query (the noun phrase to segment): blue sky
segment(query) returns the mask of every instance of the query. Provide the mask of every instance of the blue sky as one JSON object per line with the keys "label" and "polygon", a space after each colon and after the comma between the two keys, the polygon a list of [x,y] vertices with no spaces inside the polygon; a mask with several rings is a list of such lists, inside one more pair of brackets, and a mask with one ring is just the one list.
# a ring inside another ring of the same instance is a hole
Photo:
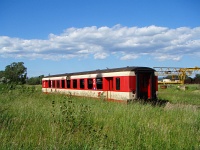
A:
{"label": "blue sky", "polygon": [[93,70],[100,69],[130,66],[163,67],[191,67],[200,66],[200,0],[0,0],[0,70],[4,70],[6,66],[14,62],[24,62],[29,77],[34,76]]}

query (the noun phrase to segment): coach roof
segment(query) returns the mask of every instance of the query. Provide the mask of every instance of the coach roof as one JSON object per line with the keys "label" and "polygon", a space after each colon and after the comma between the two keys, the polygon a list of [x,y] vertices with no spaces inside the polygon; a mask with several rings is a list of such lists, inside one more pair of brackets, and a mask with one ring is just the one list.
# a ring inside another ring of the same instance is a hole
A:
{"label": "coach roof", "polygon": [[147,72],[151,71],[149,72],[155,71],[154,69],[147,67],[138,67],[128,66],[126,67],[121,68],[117,68],[109,69],[109,68],[101,70],[100,69],[91,71],[78,72],[70,73],[59,74],[47,76],[45,77],[51,77],[66,76],[78,75],[91,74],[96,74],[103,73],[116,72],[131,71],[149,71]]}

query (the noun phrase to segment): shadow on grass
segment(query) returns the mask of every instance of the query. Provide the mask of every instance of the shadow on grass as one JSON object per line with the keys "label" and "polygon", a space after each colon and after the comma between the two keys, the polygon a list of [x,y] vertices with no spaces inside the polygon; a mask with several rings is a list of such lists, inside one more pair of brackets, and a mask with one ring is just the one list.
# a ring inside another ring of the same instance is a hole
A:
{"label": "shadow on grass", "polygon": [[169,101],[168,100],[158,99],[151,99],[153,100],[147,99],[139,99],[131,101],[127,104],[138,103],[143,105],[147,105],[148,104],[152,106],[165,107],[166,105]]}

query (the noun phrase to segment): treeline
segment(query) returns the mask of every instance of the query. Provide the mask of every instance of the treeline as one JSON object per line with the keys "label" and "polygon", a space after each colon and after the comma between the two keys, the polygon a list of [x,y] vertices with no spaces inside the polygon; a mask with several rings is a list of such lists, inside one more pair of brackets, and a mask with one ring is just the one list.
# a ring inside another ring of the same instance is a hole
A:
{"label": "treeline", "polygon": [[45,76],[43,75],[36,77],[27,78],[26,84],[33,85],[37,85],[41,84],[42,80],[42,78]]}
{"label": "treeline", "polygon": [[25,67],[23,62],[15,62],[11,63],[12,64],[6,66],[5,69],[6,70],[0,71],[0,84],[13,84],[20,85],[24,84],[35,85],[41,84],[41,81],[44,76],[45,75],[41,75],[37,77],[34,77],[28,78],[27,73],[27,68]]}
{"label": "treeline", "polygon": [[200,77],[198,78],[188,78],[183,82],[186,84],[200,84]]}
{"label": "treeline", "polygon": [[[185,84],[200,84],[200,74],[196,74],[193,78],[186,75],[186,77],[184,81]],[[158,80],[169,79],[173,81],[175,80],[179,80],[179,79],[178,75],[169,75],[167,76],[162,78],[158,78],[160,79]]]}

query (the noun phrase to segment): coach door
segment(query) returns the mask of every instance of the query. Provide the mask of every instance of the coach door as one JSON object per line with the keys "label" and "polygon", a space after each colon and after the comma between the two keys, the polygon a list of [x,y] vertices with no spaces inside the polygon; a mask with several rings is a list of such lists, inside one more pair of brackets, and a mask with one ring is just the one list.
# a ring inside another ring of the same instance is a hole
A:
{"label": "coach door", "polygon": [[112,99],[112,95],[111,91],[113,91],[113,77],[107,77],[105,78],[106,82],[106,87],[107,91],[106,95],[107,99]]}
{"label": "coach door", "polygon": [[154,72],[143,72],[145,71],[140,72],[138,71],[136,75],[136,97],[139,99],[150,99],[154,98],[153,94],[155,90],[154,89]]}

